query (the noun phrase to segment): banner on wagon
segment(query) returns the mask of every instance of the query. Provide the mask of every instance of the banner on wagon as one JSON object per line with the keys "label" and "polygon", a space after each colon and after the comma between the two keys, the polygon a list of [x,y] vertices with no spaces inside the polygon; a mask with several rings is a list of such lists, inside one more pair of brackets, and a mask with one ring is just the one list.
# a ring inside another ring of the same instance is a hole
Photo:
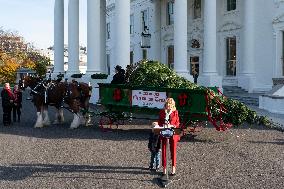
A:
{"label": "banner on wagon", "polygon": [[166,92],[147,91],[140,90],[132,90],[132,105],[143,107],[155,108],[162,109],[164,106],[167,96],[166,97]]}

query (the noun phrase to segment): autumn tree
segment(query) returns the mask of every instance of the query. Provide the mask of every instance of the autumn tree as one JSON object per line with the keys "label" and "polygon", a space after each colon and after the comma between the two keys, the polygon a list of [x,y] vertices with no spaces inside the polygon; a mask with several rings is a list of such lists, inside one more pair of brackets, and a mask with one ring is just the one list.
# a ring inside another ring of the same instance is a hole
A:
{"label": "autumn tree", "polygon": [[12,32],[3,30],[0,26],[0,83],[9,82],[14,83],[16,77],[16,73],[17,69],[21,67],[28,68],[35,71],[39,75],[45,75],[46,71],[46,66],[50,64],[50,59],[41,54],[33,47],[27,43],[24,42],[24,38],[18,35],[17,32]]}

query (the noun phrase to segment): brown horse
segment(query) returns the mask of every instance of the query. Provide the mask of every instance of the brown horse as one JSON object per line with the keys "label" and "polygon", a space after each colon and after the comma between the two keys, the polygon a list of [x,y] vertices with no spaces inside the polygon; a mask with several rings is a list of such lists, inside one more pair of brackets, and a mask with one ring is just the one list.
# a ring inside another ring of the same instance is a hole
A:
{"label": "brown horse", "polygon": [[71,124],[70,128],[77,128],[80,124],[81,117],[80,112],[81,108],[85,109],[85,112],[88,111],[89,105],[89,101],[91,88],[86,84],[82,83],[74,83],[62,82],[47,80],[43,80],[37,77],[25,76],[20,83],[20,87],[24,89],[30,86],[31,90],[31,94],[33,97],[33,102],[37,110],[37,120],[34,127],[42,127],[45,125],[49,125],[50,123],[47,109],[48,105],[54,106],[57,110],[55,122],[53,123],[61,123],[64,121],[63,112],[63,108],[65,104],[68,104],[66,108],[74,114],[74,118]]}

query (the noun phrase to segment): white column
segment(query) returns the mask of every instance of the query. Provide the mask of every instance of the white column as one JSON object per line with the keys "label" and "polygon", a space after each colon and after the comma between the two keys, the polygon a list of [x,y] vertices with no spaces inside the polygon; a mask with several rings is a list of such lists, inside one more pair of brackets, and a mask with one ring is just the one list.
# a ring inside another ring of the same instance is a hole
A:
{"label": "white column", "polygon": [[101,71],[100,66],[100,60],[101,56],[100,51],[100,37],[101,39],[100,30],[100,4],[101,0],[88,0],[87,3],[87,73],[91,73],[90,74]]}
{"label": "white column", "polygon": [[56,76],[59,72],[64,73],[64,0],[55,0],[54,13],[54,73]]}
{"label": "white column", "polygon": [[151,35],[152,33],[151,50],[151,59],[159,61],[161,61],[161,0],[155,0],[154,2],[153,0],[154,6],[153,14],[154,18],[153,19],[152,30]]}
{"label": "white column", "polygon": [[241,74],[238,81],[238,85],[243,88],[251,92],[253,91],[253,88],[255,80],[255,37],[255,12],[256,0],[247,0],[245,1],[244,2],[244,18],[243,45],[243,58],[242,65]]}
{"label": "white column", "polygon": [[107,73],[106,56],[106,0],[101,0],[100,16],[100,71],[104,73]]}
{"label": "white column", "polygon": [[198,79],[198,83],[205,86],[216,86],[220,88],[222,87],[222,77],[219,76],[217,70],[217,33],[216,29],[217,19],[216,0],[205,0],[204,11],[204,44],[203,59],[202,72]]}
{"label": "white column", "polygon": [[124,70],[126,67],[126,65],[130,64],[130,33],[129,29],[130,25],[130,0],[116,0],[115,3],[115,54],[115,64],[120,65]]}
{"label": "white column", "polygon": [[216,29],[216,0],[205,0],[204,17],[204,51],[203,70],[203,74],[206,75],[212,74],[216,75],[217,74],[217,70],[216,47],[217,40]]}
{"label": "white column", "polygon": [[176,2],[175,0],[174,11],[174,61],[174,70],[178,73],[185,74],[183,73],[188,73],[187,66],[187,15],[187,0],[177,0]]}
{"label": "white column", "polygon": [[254,0],[248,0],[250,1],[245,1],[245,5],[244,7],[245,11],[244,26],[244,57],[245,61],[242,68],[243,68],[242,71],[243,74],[251,74],[255,72],[254,64],[255,60],[254,56],[255,46],[254,39],[255,41],[254,32],[255,32],[254,28],[255,14],[255,7]]}
{"label": "white column", "polygon": [[275,35],[276,41],[276,57],[273,73],[273,77],[276,78],[282,77],[282,66],[283,62],[282,64],[283,58],[283,37],[284,37],[282,32],[281,30],[277,30]]}
{"label": "white column", "polygon": [[79,73],[79,0],[69,0],[68,9],[68,73],[70,74]]}

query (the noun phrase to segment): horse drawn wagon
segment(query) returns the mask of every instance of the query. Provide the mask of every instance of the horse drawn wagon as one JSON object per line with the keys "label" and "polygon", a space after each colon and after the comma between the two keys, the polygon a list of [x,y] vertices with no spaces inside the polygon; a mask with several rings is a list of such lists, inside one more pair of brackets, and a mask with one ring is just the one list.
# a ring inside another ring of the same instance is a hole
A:
{"label": "horse drawn wagon", "polygon": [[162,88],[139,86],[131,86],[120,84],[100,84],[99,86],[99,97],[100,95],[99,103],[105,107],[106,111],[100,113],[100,118],[99,125],[102,130],[110,129],[113,125],[117,126],[123,124],[126,120],[139,119],[152,119],[156,121],[159,111],[163,108],[166,98],[171,97],[176,101],[176,107],[179,112],[181,122],[180,126],[184,134],[194,132],[205,122],[210,122],[219,131],[225,130],[233,125],[223,122],[223,116],[227,111],[220,101],[214,101],[215,109],[219,110],[214,116],[211,110],[213,100],[213,96],[220,92],[217,88],[184,89]]}

